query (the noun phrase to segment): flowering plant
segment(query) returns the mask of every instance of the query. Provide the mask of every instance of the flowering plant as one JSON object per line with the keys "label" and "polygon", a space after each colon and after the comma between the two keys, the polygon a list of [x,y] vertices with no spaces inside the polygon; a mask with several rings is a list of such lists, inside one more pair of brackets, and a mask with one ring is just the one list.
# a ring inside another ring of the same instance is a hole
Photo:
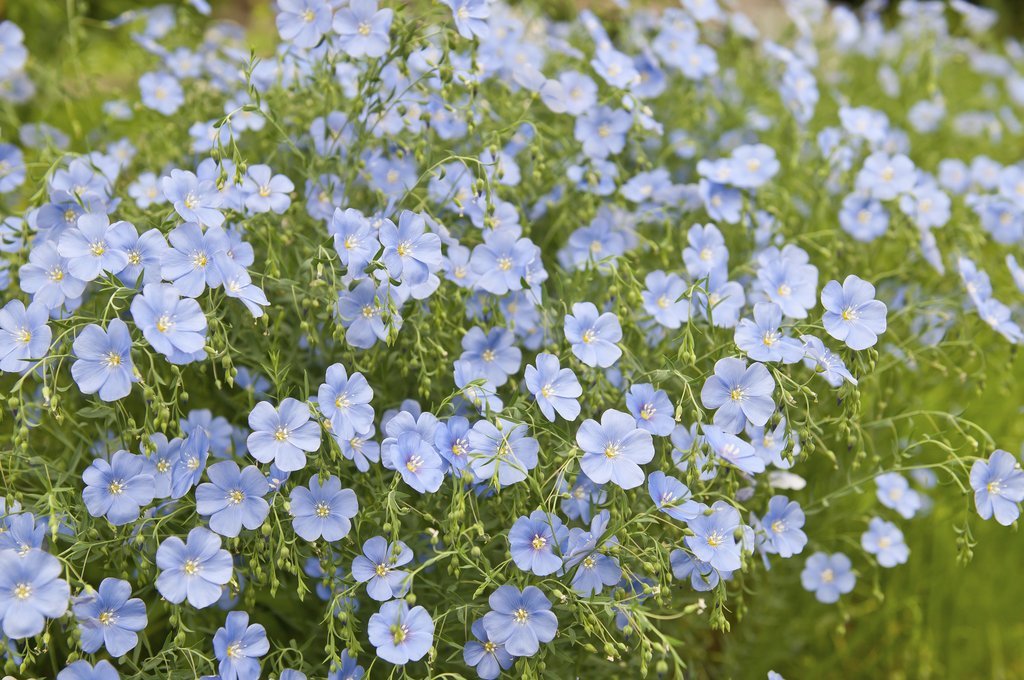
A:
{"label": "flowering plant", "polygon": [[[918,516],[952,507],[960,559],[971,559],[978,518],[1014,525],[1024,496],[1019,429],[969,408],[972,397],[1003,381],[1019,400],[1018,318],[1024,275],[1013,254],[1024,238],[1024,173],[1000,142],[1023,135],[1015,110],[1024,105],[1024,47],[986,40],[996,15],[966,3],[904,2],[889,26],[874,3],[860,14],[809,0],[788,2],[785,38],[767,38],[740,12],[713,0],[689,0],[664,11],[618,8],[613,20],[583,10],[571,22],[489,0],[277,0],[274,50],[252,51],[238,25],[206,19],[206,1],[125,12],[88,29],[131,40],[141,69],[90,113],[71,100],[70,134],[47,120],[45,101],[62,95],[32,41],[13,21],[0,22],[0,120],[18,136],[0,145],[0,389],[0,643],[9,672],[72,680],[126,678],[591,677],[717,674],[705,642],[729,630],[768,587],[793,591],[790,607],[815,612],[872,600],[884,573],[916,558],[902,530]],[[980,111],[967,98],[942,96],[944,83],[968,81],[984,93]],[[785,658],[748,664],[745,673],[787,673]]]}

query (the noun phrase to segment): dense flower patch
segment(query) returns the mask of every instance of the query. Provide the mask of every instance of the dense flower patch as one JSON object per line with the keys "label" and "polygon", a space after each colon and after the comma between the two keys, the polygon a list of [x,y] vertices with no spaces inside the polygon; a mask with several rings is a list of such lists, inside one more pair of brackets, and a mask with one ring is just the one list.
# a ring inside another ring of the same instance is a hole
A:
{"label": "dense flower patch", "polygon": [[[98,128],[70,132],[22,113],[53,92],[33,82],[45,69],[13,22],[0,23],[0,73],[5,141],[0,144],[0,390],[0,640],[8,671],[63,680],[154,678],[562,677],[681,674],[704,659],[681,640],[728,629],[760,587],[789,588],[800,611],[873,596],[863,579],[915,559],[901,528],[940,502],[974,507],[958,525],[960,556],[970,559],[976,515],[1008,526],[1018,521],[1024,476],[1012,447],[961,414],[977,375],[997,375],[1014,360],[1024,274],[1014,255],[1024,238],[1024,169],[977,152],[1022,137],[1024,47],[989,39],[995,15],[965,3],[905,2],[890,16],[792,1],[783,38],[765,38],[743,14],[706,0],[657,11],[622,7],[609,22],[585,11],[569,23],[488,0],[400,3],[372,0],[277,0],[277,51],[257,56],[237,25],[205,19],[211,8],[195,0],[127,13],[99,28],[131,39],[139,57],[138,85],[106,101]],[[973,91],[942,94],[946,76],[966,72]],[[867,490],[871,511],[844,512],[842,503]],[[925,393],[943,397],[941,409],[921,406]]]}

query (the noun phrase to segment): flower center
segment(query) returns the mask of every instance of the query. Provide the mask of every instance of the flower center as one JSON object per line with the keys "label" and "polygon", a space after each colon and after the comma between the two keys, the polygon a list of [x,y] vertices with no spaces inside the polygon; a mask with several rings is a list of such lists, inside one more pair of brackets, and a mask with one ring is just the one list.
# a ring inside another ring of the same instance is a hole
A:
{"label": "flower center", "polygon": [[534,550],[542,550],[547,544],[547,539],[543,536],[538,534],[533,537],[531,544]]}
{"label": "flower center", "polygon": [[108,490],[110,494],[114,495],[118,495],[124,492],[124,485],[122,480],[115,480],[110,482],[108,486]]}
{"label": "flower center", "polygon": [[483,644],[484,651],[489,654],[494,654],[497,649],[497,645],[494,642],[488,641]]}
{"label": "flower center", "polygon": [[105,242],[99,241],[91,244],[89,250],[92,255],[98,257],[103,255],[106,250],[106,246]]}
{"label": "flower center", "polygon": [[482,357],[483,361],[488,362],[492,362],[495,358],[495,354],[493,350],[487,349],[482,353]]}
{"label": "flower center", "polygon": [[120,355],[113,351],[107,353],[104,359],[104,362],[108,368],[114,368],[120,366],[122,359]]}
{"label": "flower center", "polygon": [[205,252],[198,251],[193,254],[192,263],[195,268],[205,268],[208,263],[208,258]]}
{"label": "flower center", "polygon": [[335,401],[335,406],[340,409],[347,408],[350,406],[350,402],[346,394],[339,394]]}
{"label": "flower center", "polygon": [[183,570],[185,574],[191,576],[196,574],[200,571],[200,566],[199,562],[195,559],[190,559],[185,562],[183,566]]}
{"label": "flower center", "polygon": [[998,495],[1001,491],[1001,485],[999,481],[994,481],[989,483],[988,483],[986,487],[988,492],[993,495]]}
{"label": "flower center", "polygon": [[529,614],[524,608],[520,608],[514,611],[513,616],[514,621],[519,624],[523,624],[529,619]]}
{"label": "flower center", "polygon": [[730,398],[735,401],[743,400],[744,396],[744,390],[740,387],[734,387],[730,393]]}
{"label": "flower center", "polygon": [[653,404],[648,403],[643,405],[643,407],[640,412],[641,418],[645,420],[650,420],[656,413],[656,409]]}
{"label": "flower center", "polygon": [[620,448],[618,443],[607,443],[604,449],[604,454],[607,458],[611,459],[617,457],[620,453]]}
{"label": "flower center", "polygon": [[791,288],[788,284],[784,283],[778,286],[777,292],[780,296],[784,297],[788,297],[792,292]]}
{"label": "flower center", "polygon": [[183,202],[186,208],[193,210],[199,206],[199,201],[197,196],[193,192],[189,192],[185,197]]}
{"label": "flower center", "polygon": [[49,279],[54,282],[59,282],[63,280],[64,276],[64,272],[62,268],[57,266],[50,270],[49,275]]}
{"label": "flower center", "polygon": [[826,583],[830,583],[834,580],[835,576],[834,571],[830,568],[822,570],[821,577],[822,582]]}
{"label": "flower center", "polygon": [[776,520],[770,525],[773,532],[776,533],[781,533],[785,531],[786,527],[784,521],[780,520]]}
{"label": "flower center", "polygon": [[724,538],[717,530],[708,536],[706,540],[707,544],[712,548],[716,548],[724,543]]}
{"label": "flower center", "polygon": [[376,576],[383,577],[387,575],[390,570],[389,566],[385,563],[381,563],[376,566],[375,571]]}
{"label": "flower center", "polygon": [[370,35],[372,28],[370,24],[366,22],[362,22],[364,23],[360,23],[357,30],[360,35],[365,37]]}
{"label": "flower center", "polygon": [[99,613],[98,619],[101,624],[106,626],[114,623],[117,617],[115,612],[110,610],[106,610]]}
{"label": "flower center", "polygon": [[423,465],[423,460],[417,453],[411,456],[406,464],[406,468],[413,473],[417,472]]}
{"label": "flower center", "polygon": [[14,590],[14,594],[17,599],[22,600],[29,598],[32,592],[32,588],[30,584],[26,583],[20,583],[15,586]]}
{"label": "flower center", "polygon": [[227,649],[226,653],[228,657],[234,659],[238,658],[242,656],[242,652],[243,646],[241,642],[232,643]]}
{"label": "flower center", "polygon": [[551,398],[554,394],[552,384],[548,384],[544,385],[540,391],[541,395],[547,398]]}
{"label": "flower center", "polygon": [[286,427],[282,426],[278,426],[274,433],[275,440],[282,442],[286,440],[288,436],[288,431]]}
{"label": "flower center", "polygon": [[231,490],[228,494],[228,499],[231,504],[238,505],[245,499],[245,495],[243,491],[237,489]]}
{"label": "flower center", "polygon": [[858,318],[857,311],[851,307],[847,307],[842,311],[841,315],[843,320],[848,321],[856,320]]}
{"label": "flower center", "polygon": [[315,13],[310,9],[306,9],[302,14],[303,22],[310,23],[314,21],[315,17]]}
{"label": "flower center", "polygon": [[32,338],[32,333],[27,328],[23,328],[18,331],[16,338],[17,342],[24,344],[28,344]]}
{"label": "flower center", "polygon": [[326,503],[321,501],[315,505],[315,512],[316,516],[322,519],[328,517],[330,513],[330,508]]}
{"label": "flower center", "polygon": [[391,627],[391,630],[394,644],[400,644],[405,641],[408,636],[408,626],[404,625],[395,625]]}
{"label": "flower center", "polygon": [[596,560],[591,556],[587,556],[583,561],[582,566],[586,569],[593,569],[596,565]]}
{"label": "flower center", "polygon": [[585,344],[590,344],[594,342],[597,338],[597,333],[593,329],[589,329],[583,333],[582,339]]}
{"label": "flower center", "polygon": [[512,261],[510,257],[504,256],[497,260],[498,264],[500,270],[505,271],[509,271],[512,266]]}
{"label": "flower center", "polygon": [[892,544],[892,539],[888,537],[883,537],[878,540],[878,545],[880,549],[885,549],[889,548]]}
{"label": "flower center", "polygon": [[156,325],[156,328],[159,332],[164,333],[168,332],[173,326],[174,324],[169,315],[165,314],[158,318]]}

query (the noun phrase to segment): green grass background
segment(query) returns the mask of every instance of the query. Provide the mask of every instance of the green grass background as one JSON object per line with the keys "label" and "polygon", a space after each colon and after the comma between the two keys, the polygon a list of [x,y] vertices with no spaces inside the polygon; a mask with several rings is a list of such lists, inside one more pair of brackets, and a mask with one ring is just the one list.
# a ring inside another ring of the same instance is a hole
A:
{"label": "green grass background", "polygon": [[[861,577],[855,597],[835,608],[822,605],[796,587],[774,588],[767,582],[754,583],[740,620],[734,619],[732,631],[693,637],[703,648],[686,653],[705,662],[693,671],[698,677],[760,677],[770,667],[791,678],[1024,678],[1024,546],[1017,529],[972,520],[976,544],[973,562],[964,567],[957,563],[953,523],[963,521],[968,503],[948,487],[932,493],[944,497],[928,516],[900,522],[912,551],[908,565]],[[125,48],[123,35],[106,31],[101,22],[126,8],[149,4],[112,0],[81,2],[70,0],[0,0],[0,14],[23,26],[34,62],[33,75],[41,87],[63,93],[63,97],[40,98],[19,110],[19,118],[50,121],[73,135],[79,148],[85,148],[87,132],[100,123],[100,103],[119,92],[130,99],[136,96],[135,81],[141,69],[138,48]],[[1024,379],[1021,362],[1013,362],[1010,371],[992,370],[996,379],[977,396],[964,396],[954,389],[922,394],[922,409],[962,401],[968,415],[983,424],[1002,446],[1018,454],[1024,437],[1021,413]],[[258,51],[266,52],[276,38],[267,2],[214,1],[216,16],[244,21],[250,28],[250,39]],[[773,582],[798,583],[803,560],[775,561]],[[1000,30],[1015,32],[1024,15],[1018,3],[1003,2],[1004,15],[1009,17]],[[1004,341],[988,331],[978,334],[979,351],[986,354],[995,346],[1005,355]],[[849,504],[867,511],[875,505],[872,484],[861,497]],[[571,2],[557,0],[558,12],[572,12]],[[9,129],[0,131],[0,139],[13,136]],[[860,549],[852,544],[845,549],[852,554]]]}

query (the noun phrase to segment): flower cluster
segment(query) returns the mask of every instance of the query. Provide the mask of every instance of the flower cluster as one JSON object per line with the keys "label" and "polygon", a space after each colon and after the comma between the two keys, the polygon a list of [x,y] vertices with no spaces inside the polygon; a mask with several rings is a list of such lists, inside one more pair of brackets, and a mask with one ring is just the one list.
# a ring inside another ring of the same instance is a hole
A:
{"label": "flower cluster", "polygon": [[[898,24],[816,2],[786,2],[792,29],[784,43],[763,36],[747,17],[712,0],[689,0],[664,11],[622,8],[620,31],[589,10],[567,23],[494,0],[280,0],[274,5],[277,47],[256,57],[238,25],[206,20],[206,1],[127,12],[103,27],[129,39],[144,70],[99,106],[100,126],[71,134],[5,106],[0,121],[19,131],[17,143],[0,143],[0,325],[0,651],[9,667],[64,680],[199,676],[221,680],[387,677],[399,665],[415,676],[554,677],[684,673],[688,659],[682,636],[731,626],[728,604],[768,583],[797,590],[793,607],[873,596],[857,579],[910,561],[913,520],[970,488],[979,518],[1015,524],[1024,495],[1021,464],[987,428],[963,416],[959,395],[1019,342],[1024,273],[1009,249],[1024,243],[1024,169],[985,156],[940,158],[930,140],[942,130],[961,143],[948,153],[965,155],[979,139],[1023,136],[1012,110],[973,111],[914,80],[926,55],[934,72],[968,61],[991,99],[1024,105],[1024,48],[1012,42],[994,52],[954,33],[937,3],[904,2]],[[34,91],[32,37],[7,20],[0,24],[0,99],[15,105],[50,93]],[[995,15],[954,1],[962,30],[985,32]],[[878,70],[872,96],[856,85],[868,63]],[[965,520],[957,544],[965,560],[974,546]]]}

